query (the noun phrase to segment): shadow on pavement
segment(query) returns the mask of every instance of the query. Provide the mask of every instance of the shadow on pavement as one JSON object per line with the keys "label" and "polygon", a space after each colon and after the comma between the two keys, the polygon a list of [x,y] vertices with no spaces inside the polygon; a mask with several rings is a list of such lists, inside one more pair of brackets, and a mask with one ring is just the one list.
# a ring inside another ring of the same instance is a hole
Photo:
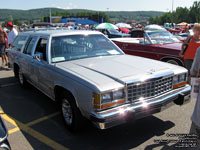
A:
{"label": "shadow on pavement", "polygon": [[[160,120],[159,118],[152,116],[147,117],[143,119],[138,120],[135,122],[131,121],[128,123],[112,128],[105,130],[100,130],[96,128],[90,123],[86,122],[86,127],[80,133],[74,134],[68,132],[63,123],[61,115],[58,115],[50,119],[43,121],[31,126],[31,128],[37,131],[41,134],[60,144],[67,148],[72,149],[85,149],[90,150],[107,149],[105,150],[111,149],[115,150],[120,149],[124,150],[128,149],[132,149],[137,147],[148,140],[155,136],[159,136],[165,134],[165,131],[175,126],[174,122]],[[6,114],[25,124],[45,116],[59,111],[58,105],[36,89],[31,86],[27,89],[22,89],[18,84],[6,87],[0,89],[0,105],[3,109]],[[22,130],[23,135],[25,136],[27,140],[34,149],[50,150],[51,148],[42,143],[38,140]],[[11,77],[12,78],[1,78],[0,83],[3,83],[13,81],[17,81]],[[150,150],[153,145],[146,148],[146,150]],[[19,128],[22,128],[21,124],[18,124]]]}

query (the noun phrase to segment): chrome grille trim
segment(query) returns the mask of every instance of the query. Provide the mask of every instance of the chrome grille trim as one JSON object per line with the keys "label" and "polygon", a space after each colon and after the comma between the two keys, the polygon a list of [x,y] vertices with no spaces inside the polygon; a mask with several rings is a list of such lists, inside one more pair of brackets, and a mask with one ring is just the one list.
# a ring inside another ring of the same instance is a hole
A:
{"label": "chrome grille trim", "polygon": [[128,102],[137,103],[141,100],[138,100],[141,98],[145,100],[145,99],[149,99],[163,94],[173,89],[173,77],[171,76],[172,77],[167,77],[152,79],[154,80],[149,80],[142,82],[132,83],[127,85],[127,92]]}

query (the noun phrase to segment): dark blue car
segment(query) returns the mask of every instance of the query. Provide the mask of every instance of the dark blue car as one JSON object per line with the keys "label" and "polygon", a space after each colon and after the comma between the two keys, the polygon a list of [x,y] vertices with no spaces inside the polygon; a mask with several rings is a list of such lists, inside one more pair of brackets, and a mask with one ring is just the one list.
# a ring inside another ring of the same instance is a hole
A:
{"label": "dark blue car", "polygon": [[103,34],[108,35],[108,38],[119,38],[126,37],[130,37],[130,34],[125,34],[118,31],[114,29],[106,29],[102,30],[102,33],[105,33]]}

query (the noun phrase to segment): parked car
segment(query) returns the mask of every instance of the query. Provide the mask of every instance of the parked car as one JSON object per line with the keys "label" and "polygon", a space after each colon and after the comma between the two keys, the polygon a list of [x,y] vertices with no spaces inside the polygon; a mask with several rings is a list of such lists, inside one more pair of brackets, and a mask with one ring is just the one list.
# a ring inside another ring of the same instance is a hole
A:
{"label": "parked car", "polygon": [[178,37],[181,37],[182,42],[183,41],[189,36],[193,35],[193,30],[191,28],[188,32],[179,34]]}
{"label": "parked car", "polygon": [[130,34],[128,34],[122,33],[117,30],[113,29],[104,29],[99,31],[101,31],[101,32],[108,36],[108,38],[119,38],[126,37],[130,37]]}
{"label": "parked car", "polygon": [[0,115],[0,150],[11,150],[10,144],[9,143],[7,139],[8,135],[7,129]]}
{"label": "parked car", "polygon": [[49,27],[53,27],[55,26],[51,23],[45,22],[41,22],[37,23],[34,23],[32,24],[32,28],[37,28],[35,27],[40,28]]}
{"label": "parked car", "polygon": [[182,33],[182,31],[176,28],[164,28],[166,29],[171,33],[174,35],[178,35],[178,34]]}
{"label": "parked car", "polygon": [[78,130],[82,125],[82,118],[86,118],[92,122],[95,126],[101,129],[106,129],[126,122],[127,121],[144,117],[160,111],[174,104],[182,105],[189,102],[190,87],[187,83],[187,70],[182,67],[149,59],[124,54],[112,41],[105,37],[102,33],[94,31],[70,31],[46,30],[48,31],[24,32],[19,34],[13,43],[12,48],[8,50],[9,61],[14,71],[15,76],[17,77],[21,86],[26,86],[27,82],[33,85],[53,100],[59,102],[63,118],[68,129],[74,131]]}
{"label": "parked car", "polygon": [[179,57],[179,53],[181,50],[182,42],[169,32],[164,30],[134,30],[130,33],[132,38],[113,38],[112,41],[118,46],[127,54],[131,55],[140,56],[153,59],[162,61],[170,63],[177,65],[184,66],[184,64],[183,57]]}

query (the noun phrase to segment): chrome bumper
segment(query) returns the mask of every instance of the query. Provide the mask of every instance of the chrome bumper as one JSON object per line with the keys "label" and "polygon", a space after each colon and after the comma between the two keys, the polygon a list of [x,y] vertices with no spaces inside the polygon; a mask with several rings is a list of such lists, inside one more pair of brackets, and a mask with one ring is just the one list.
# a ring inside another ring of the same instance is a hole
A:
{"label": "chrome bumper", "polygon": [[135,120],[141,118],[143,118],[152,114],[160,112],[169,107],[175,104],[178,105],[182,105],[188,103],[190,100],[190,94],[191,86],[187,85],[181,88],[175,89],[158,97],[152,98],[154,99],[150,99],[146,102],[138,105],[133,104],[135,103],[128,104],[107,110],[99,112],[92,112],[90,115],[90,119],[95,125],[97,127],[101,129],[105,129],[122,124],[128,121],[129,120]]}

